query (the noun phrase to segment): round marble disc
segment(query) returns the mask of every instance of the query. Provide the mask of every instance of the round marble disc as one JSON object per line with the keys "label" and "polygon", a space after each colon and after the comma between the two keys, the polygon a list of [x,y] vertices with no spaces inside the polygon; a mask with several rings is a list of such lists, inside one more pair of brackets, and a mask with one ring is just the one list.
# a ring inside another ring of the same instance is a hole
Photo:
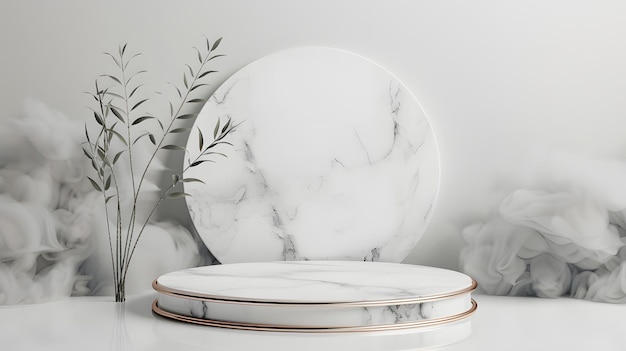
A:
{"label": "round marble disc", "polygon": [[344,261],[293,261],[289,262],[227,264],[194,268],[162,275],[152,284],[159,293],[154,312],[181,320],[203,324],[201,320],[210,321],[210,325],[248,329],[268,328],[279,329],[307,328],[328,330],[339,329],[377,330],[409,328],[455,322],[470,315],[476,309],[470,295],[477,285],[471,278],[461,273],[438,268],[392,263]]}
{"label": "round marble disc", "polygon": [[288,261],[282,262],[244,263],[216,265],[191,268],[162,275],[155,282],[161,288],[191,296],[250,302],[274,302],[298,304],[312,304],[349,303],[372,304],[390,301],[401,302],[439,298],[458,294],[474,288],[475,282],[465,274],[445,269],[425,266],[379,262],[335,261]]}
{"label": "round marble disc", "polygon": [[[439,158],[434,136],[429,122],[420,105],[404,85],[382,67],[363,57],[341,50],[317,47],[303,47],[280,52],[255,61],[234,74],[221,85],[202,108],[188,139],[184,177],[200,179],[204,182],[185,182],[187,204],[199,235],[216,258],[223,263],[289,260],[358,260],[399,262],[405,258],[424,232],[436,200],[439,184]],[[224,129],[237,124],[236,129],[222,140],[228,142],[206,149]]]}

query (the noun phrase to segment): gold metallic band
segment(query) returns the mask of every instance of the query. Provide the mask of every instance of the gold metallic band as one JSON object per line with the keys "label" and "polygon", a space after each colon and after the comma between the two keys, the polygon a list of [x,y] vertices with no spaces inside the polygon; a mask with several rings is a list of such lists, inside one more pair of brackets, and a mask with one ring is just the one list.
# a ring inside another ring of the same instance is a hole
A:
{"label": "gold metallic band", "polygon": [[153,289],[162,294],[186,299],[229,304],[266,305],[305,306],[334,306],[339,307],[343,306],[358,307],[397,305],[412,304],[428,302],[451,298],[462,295],[469,294],[477,288],[477,282],[472,279],[472,284],[467,288],[453,292],[403,299],[364,301],[332,302],[316,302],[294,301],[282,301],[261,299],[257,300],[212,295],[199,293],[197,294],[175,289],[165,287],[158,284],[157,280],[154,280],[152,284]]}
{"label": "gold metallic band", "polygon": [[153,301],[152,308],[153,312],[164,317],[184,322],[214,327],[243,330],[282,332],[313,333],[332,333],[355,332],[366,332],[383,331],[402,330],[438,326],[462,320],[472,315],[477,310],[477,303],[472,299],[472,305],[470,309],[462,313],[451,316],[433,319],[393,324],[369,326],[343,327],[297,327],[285,325],[259,324],[254,324],[222,321],[198,318],[176,314],[160,309],[157,300]]}

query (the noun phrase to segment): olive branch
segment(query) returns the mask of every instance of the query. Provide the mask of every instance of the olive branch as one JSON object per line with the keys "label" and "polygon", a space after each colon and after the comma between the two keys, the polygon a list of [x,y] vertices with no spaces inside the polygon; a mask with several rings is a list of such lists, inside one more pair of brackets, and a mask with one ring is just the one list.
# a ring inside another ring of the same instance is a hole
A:
{"label": "olive branch", "polygon": [[[151,217],[164,199],[181,198],[190,194],[175,190],[178,185],[187,182],[205,182],[196,178],[184,178],[183,174],[191,167],[196,167],[206,162],[216,162],[212,158],[216,156],[228,157],[224,153],[216,151],[220,144],[233,145],[224,139],[239,125],[232,124],[229,117],[222,126],[220,119],[216,122],[211,141],[207,143],[199,127],[198,155],[194,160],[189,159],[186,167],[178,173],[172,174],[172,182],[165,190],[161,189],[159,197],[150,210],[147,217],[137,231],[137,206],[145,178],[156,156],[162,150],[189,152],[186,148],[165,142],[170,135],[189,132],[190,128],[178,126],[186,121],[197,117],[197,113],[189,113],[189,106],[205,103],[207,99],[198,97],[198,89],[208,85],[205,81],[215,70],[208,69],[209,62],[225,55],[215,53],[223,38],[217,39],[212,45],[206,37],[206,49],[195,48],[198,62],[195,68],[187,64],[182,76],[182,87],[172,84],[178,97],[177,101],[169,101],[169,121],[165,125],[153,114],[142,112],[150,98],[143,97],[145,86],[136,82],[138,76],[148,72],[144,70],[135,70],[132,64],[141,53],[127,54],[127,45],[120,45],[116,54],[104,53],[114,61],[117,69],[115,74],[104,74],[95,79],[95,92],[87,92],[95,101],[95,108],[89,108],[99,128],[97,135],[90,134],[85,123],[86,141],[83,145],[83,152],[90,161],[96,175],[87,178],[95,190],[101,193],[104,204],[115,291],[116,302],[125,301],[125,284],[129,267],[137,245]],[[129,212],[123,211],[120,197],[119,162],[125,162],[128,167],[132,192],[132,207]],[[138,142],[146,137],[154,148],[143,170],[135,168],[133,149]],[[156,123],[158,132],[140,130],[147,123]],[[109,219],[112,214],[115,219],[115,229]],[[135,174],[142,174],[136,182]]]}

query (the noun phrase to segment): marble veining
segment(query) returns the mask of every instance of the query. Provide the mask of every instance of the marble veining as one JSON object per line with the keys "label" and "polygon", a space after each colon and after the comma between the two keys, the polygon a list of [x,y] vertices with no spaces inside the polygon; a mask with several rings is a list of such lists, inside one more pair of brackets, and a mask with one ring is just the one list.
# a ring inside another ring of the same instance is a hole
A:
{"label": "marble veining", "polygon": [[464,274],[439,268],[382,262],[330,261],[279,261],[260,263],[239,263],[199,267],[165,274],[156,280],[155,288],[159,293],[157,301],[159,309],[179,315],[215,321],[261,325],[282,325],[296,327],[336,327],[381,326],[422,321],[429,321],[461,315],[472,309],[471,292],[475,286],[473,280]]}
{"label": "marble veining", "polygon": [[199,136],[211,138],[216,121],[240,124],[228,139],[232,146],[224,146],[218,151],[227,155],[216,163],[205,163],[188,169],[184,176],[202,179],[205,183],[185,183],[185,191],[192,195],[186,200],[196,229],[213,254],[223,263],[259,261],[331,259],[398,262],[405,258],[423,233],[432,212],[439,186],[439,164],[437,147],[428,119],[411,93],[390,73],[368,60],[347,52],[328,48],[306,47],[281,52],[253,62],[227,80],[211,97],[203,108],[189,136],[187,166],[199,153]]}
{"label": "marble veining", "polygon": [[364,315],[366,319],[364,324],[394,324],[411,321],[424,320],[431,319],[435,315],[427,313],[428,309],[427,304],[432,311],[433,303],[419,303],[417,304],[394,305],[375,308],[371,307],[363,307]]}
{"label": "marble veining", "polygon": [[247,263],[228,264],[193,268],[166,274],[157,279],[158,285],[164,288],[187,292],[191,295],[204,296],[208,295],[225,299],[255,301],[276,301],[302,303],[364,302],[398,300],[409,300],[444,294],[451,294],[472,287],[473,282],[470,277],[458,272],[432,267],[381,262],[331,261],[287,261],[283,262]]}
{"label": "marble veining", "polygon": [[244,324],[289,326],[294,327],[326,327],[331,328],[373,326],[385,326],[422,321],[426,322],[444,318],[454,317],[468,312],[472,307],[470,293],[438,301],[411,304],[361,307],[357,306],[335,306],[319,305],[311,306],[303,305],[291,306],[254,304],[250,305],[235,304],[216,301],[204,301],[178,296],[169,295],[161,293],[158,297],[158,306],[163,310],[180,315],[209,320]]}

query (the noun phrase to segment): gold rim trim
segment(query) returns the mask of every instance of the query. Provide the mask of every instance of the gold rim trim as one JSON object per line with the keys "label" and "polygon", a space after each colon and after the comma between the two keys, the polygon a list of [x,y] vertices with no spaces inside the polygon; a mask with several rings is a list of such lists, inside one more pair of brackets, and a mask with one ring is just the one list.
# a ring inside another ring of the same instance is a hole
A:
{"label": "gold rim trim", "polygon": [[241,298],[235,298],[206,294],[196,294],[176,289],[165,287],[158,284],[157,279],[152,282],[153,289],[159,293],[166,295],[187,299],[229,304],[262,305],[304,306],[334,306],[339,307],[343,306],[360,307],[395,305],[399,305],[430,302],[459,296],[468,294],[476,290],[478,283],[473,279],[471,279],[472,283],[469,287],[458,291],[405,299],[378,300],[372,301],[338,302],[310,302],[300,301],[270,300],[262,299],[256,300]]}
{"label": "gold rim trim", "polygon": [[471,300],[472,305],[469,310],[459,314],[451,316],[433,319],[393,324],[369,326],[345,327],[309,327],[305,326],[299,327],[284,325],[260,324],[230,322],[192,317],[181,315],[163,310],[158,307],[158,300],[153,300],[152,309],[154,313],[163,317],[183,322],[208,326],[222,328],[242,330],[278,332],[317,333],[369,332],[413,329],[438,326],[455,322],[465,319],[474,314],[478,306],[475,300]]}

